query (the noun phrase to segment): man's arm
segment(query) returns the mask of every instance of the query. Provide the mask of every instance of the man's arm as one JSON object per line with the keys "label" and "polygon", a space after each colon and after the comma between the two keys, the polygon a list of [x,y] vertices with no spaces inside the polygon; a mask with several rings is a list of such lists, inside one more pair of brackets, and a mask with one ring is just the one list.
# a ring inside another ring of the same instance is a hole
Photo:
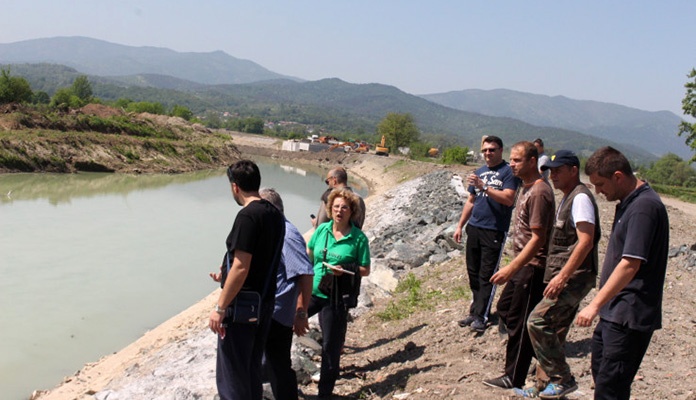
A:
{"label": "man's arm", "polygon": [[321,224],[325,222],[328,222],[330,218],[327,214],[326,209],[326,203],[323,201],[321,201],[319,209],[318,209],[316,217],[313,222],[313,227],[315,228],[319,226]]}
{"label": "man's arm", "polygon": [[498,190],[490,188],[485,192],[488,197],[501,204],[505,206],[510,207],[514,205],[516,191],[512,189],[508,189]]}
{"label": "man's arm", "polygon": [[613,298],[634,278],[643,261],[635,258],[623,257],[619,262],[607,281],[594,298],[587,306],[580,311],[576,319],[576,325],[583,327],[589,327],[598,314],[600,309]]}
{"label": "man's arm", "polygon": [[576,233],[578,238],[578,242],[566,263],[556,276],[550,280],[544,292],[544,296],[551,299],[555,299],[565,287],[567,282],[577,269],[583,262],[594,247],[594,239],[595,225],[588,222],[578,222],[576,225]]}
{"label": "man's arm", "polygon": [[313,287],[313,275],[300,275],[297,280],[297,284],[299,288],[295,319],[293,326],[294,333],[298,336],[302,336],[308,332],[309,328],[307,313]]}
{"label": "man's arm", "polygon": [[501,285],[509,281],[514,276],[516,272],[533,259],[539,250],[546,242],[546,231],[542,228],[533,228],[531,237],[517,256],[506,266],[500,268],[491,278],[489,281],[497,285]]}
{"label": "man's arm", "polygon": [[471,215],[473,208],[475,199],[475,195],[470,193],[468,198],[463,207],[462,213],[459,221],[453,235],[455,242],[459,243],[461,242],[462,230],[464,226],[468,221]]}
{"label": "man's arm", "polygon": [[[253,254],[239,250],[235,250],[233,260],[223,288],[217,303],[218,309],[225,310],[241,289],[248,274]],[[222,320],[224,319],[224,314],[213,310],[210,315],[209,327],[216,333],[221,335],[224,334],[224,328],[221,327]]]}

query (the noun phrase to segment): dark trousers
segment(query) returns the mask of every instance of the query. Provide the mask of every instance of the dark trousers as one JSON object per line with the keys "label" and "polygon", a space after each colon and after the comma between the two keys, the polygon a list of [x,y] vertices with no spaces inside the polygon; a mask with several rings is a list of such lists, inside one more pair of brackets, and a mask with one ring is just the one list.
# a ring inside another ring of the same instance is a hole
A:
{"label": "dark trousers", "polygon": [[545,286],[543,282],[544,268],[536,268],[528,265],[521,268],[506,285],[497,304],[497,308],[501,319],[506,326],[509,334],[506,350],[505,369],[506,375],[511,378],[513,385],[520,388],[524,386],[534,352],[527,329],[527,323],[530,313],[543,297],[543,293]]}
{"label": "dark trousers", "polygon": [[298,386],[296,374],[292,367],[291,358],[292,336],[293,334],[292,327],[288,327],[272,319],[269,333],[267,338],[264,356],[264,369],[276,400],[298,400]]}
{"label": "dark trousers", "polygon": [[653,331],[643,332],[630,329],[621,325],[600,319],[592,337],[592,374],[595,382],[594,399],[623,399],[628,400],[630,397],[631,385],[649,345]]}
{"label": "dark trousers", "polygon": [[469,310],[469,314],[483,318],[486,312],[491,292],[493,287],[490,280],[498,263],[502,246],[503,246],[504,232],[478,228],[473,226],[467,225],[465,231],[467,236],[466,241],[466,259],[469,284],[472,294],[473,300]]}
{"label": "dark trousers", "polygon": [[260,400],[263,396],[261,363],[265,344],[270,324],[273,307],[273,302],[263,306],[259,324],[248,324],[228,323],[224,340],[218,337],[217,361],[216,366],[216,380],[218,392],[221,400]]}
{"label": "dark trousers", "polygon": [[322,334],[322,348],[320,376],[320,381],[318,387],[318,396],[331,396],[340,371],[340,353],[345,341],[347,326],[347,320],[348,310],[340,300],[333,305],[328,299],[324,299],[312,296],[308,309],[309,316],[319,313],[319,321]]}

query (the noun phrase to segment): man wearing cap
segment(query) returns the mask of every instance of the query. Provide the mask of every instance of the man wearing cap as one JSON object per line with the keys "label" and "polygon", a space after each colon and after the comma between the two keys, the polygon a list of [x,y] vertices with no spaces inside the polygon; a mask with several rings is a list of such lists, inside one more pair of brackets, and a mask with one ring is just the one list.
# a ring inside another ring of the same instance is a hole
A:
{"label": "man wearing cap", "polygon": [[564,194],[556,213],[554,227],[551,237],[544,276],[545,289],[543,299],[536,305],[529,318],[527,324],[530,339],[540,367],[549,378],[549,382],[537,382],[537,386],[522,390],[522,394],[532,398],[535,393],[542,399],[554,399],[559,398],[577,389],[577,385],[565,357],[564,343],[571,324],[578,310],[581,301],[595,285],[598,267],[597,243],[601,235],[598,209],[591,191],[579,180],[579,160],[573,152],[566,150],[559,150],[540,168],[550,170],[550,177],[555,188]]}

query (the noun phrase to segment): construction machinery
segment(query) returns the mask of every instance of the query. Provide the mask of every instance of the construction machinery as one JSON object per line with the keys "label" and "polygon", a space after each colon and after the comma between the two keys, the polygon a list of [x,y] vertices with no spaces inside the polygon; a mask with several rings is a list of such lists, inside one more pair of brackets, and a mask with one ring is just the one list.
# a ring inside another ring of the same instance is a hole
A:
{"label": "construction machinery", "polygon": [[375,148],[376,155],[388,156],[389,154],[389,149],[386,145],[386,139],[384,134],[381,139],[381,140],[380,144],[376,145]]}

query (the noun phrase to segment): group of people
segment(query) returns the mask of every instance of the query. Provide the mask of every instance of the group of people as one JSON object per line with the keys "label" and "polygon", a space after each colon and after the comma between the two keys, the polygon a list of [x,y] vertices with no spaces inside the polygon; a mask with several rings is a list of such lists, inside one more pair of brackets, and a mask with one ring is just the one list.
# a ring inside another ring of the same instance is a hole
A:
{"label": "group of people", "polygon": [[[216,381],[220,399],[262,399],[264,378],[270,382],[274,396],[277,400],[298,398],[297,378],[291,364],[292,334],[303,335],[309,330],[308,318],[317,313],[323,337],[318,398],[330,398],[339,373],[340,354],[344,344],[347,326],[350,295],[340,291],[346,280],[368,275],[370,271],[370,252],[367,238],[361,229],[365,216],[365,205],[362,199],[347,186],[347,173],[341,166],[330,170],[325,181],[329,187],[322,197],[319,217],[312,221],[315,228],[307,244],[295,226],[284,217],[284,206],[280,194],[272,188],[262,188],[259,168],[252,160],[240,160],[226,169],[233,197],[242,208],[238,213],[226,241],[227,250],[219,271],[209,275],[222,287],[216,306],[210,314],[208,326],[218,337]],[[241,293],[254,292],[258,300],[258,314],[252,318],[238,321],[235,314],[241,303]]]}
{"label": "group of people", "polygon": [[[490,325],[495,286],[505,285],[496,306],[498,325],[508,335],[503,375],[482,381],[488,386],[513,390],[519,397],[560,399],[578,388],[565,356],[564,345],[571,323],[588,328],[599,315],[590,346],[595,399],[629,399],[632,382],[655,330],[661,328],[661,307],[668,252],[669,227],[666,209],[648,183],[637,178],[624,154],[611,147],[600,148],[587,159],[584,170],[596,192],[618,203],[601,271],[599,267],[600,214],[592,192],[580,179],[580,159],[570,150],[559,150],[549,157],[543,153],[543,140],[517,142],[511,147],[509,163],[503,159],[503,141],[496,135],[483,138],[481,150],[486,163],[467,177],[468,195],[453,237],[459,243],[466,233],[466,265],[473,299],[459,325],[482,334]],[[308,317],[318,314],[323,337],[318,398],[330,398],[340,371],[340,358],[346,335],[349,308],[355,306],[355,299],[343,289],[349,279],[370,274],[370,251],[367,237],[361,230],[365,217],[365,203],[347,184],[347,172],[341,166],[328,171],[318,216],[312,216],[313,231],[307,243],[294,225],[285,218],[281,195],[273,189],[260,187],[261,177],[257,164],[243,159],[226,169],[233,197],[241,207],[226,241],[227,250],[219,271],[209,275],[223,287],[209,321],[209,328],[218,335],[216,381],[220,399],[261,399],[264,376],[271,384],[275,399],[298,399],[298,386],[290,355],[293,334],[303,335],[309,330]],[[236,321],[237,297],[246,292],[257,293],[259,313],[249,321]],[[503,253],[511,223],[514,257],[503,266]],[[579,305],[595,285],[599,274],[599,291],[581,311]],[[532,359],[538,359],[534,384],[525,386]],[[551,183],[563,195],[557,208]]]}
{"label": "group of people", "polygon": [[[514,390],[516,396],[557,400],[576,390],[577,384],[565,357],[564,344],[573,319],[578,327],[589,327],[598,315],[599,319],[592,338],[591,369],[595,384],[595,399],[629,399],[632,382],[655,330],[661,328],[661,303],[666,270],[669,232],[666,208],[648,183],[636,178],[628,161],[622,153],[611,147],[600,148],[586,160],[585,173],[598,194],[618,203],[600,276],[598,293],[578,314],[580,303],[595,285],[599,271],[598,242],[601,236],[598,208],[592,193],[580,180],[580,159],[570,150],[560,150],[549,157],[544,154],[543,140],[517,142],[511,147],[509,163],[503,160],[503,142],[498,136],[483,138],[481,150],[486,164],[467,177],[469,197],[465,203],[454,236],[455,241],[461,242],[463,228],[466,234],[466,264],[473,300],[460,324],[482,334],[488,327],[496,285],[505,285],[496,307],[500,328],[508,334],[504,371],[501,376],[483,381],[488,386]],[[500,265],[511,219],[513,223],[512,242],[515,257],[506,265]],[[533,357],[537,359],[536,380],[532,385],[524,387]],[[557,208],[549,179],[563,195]]]}

